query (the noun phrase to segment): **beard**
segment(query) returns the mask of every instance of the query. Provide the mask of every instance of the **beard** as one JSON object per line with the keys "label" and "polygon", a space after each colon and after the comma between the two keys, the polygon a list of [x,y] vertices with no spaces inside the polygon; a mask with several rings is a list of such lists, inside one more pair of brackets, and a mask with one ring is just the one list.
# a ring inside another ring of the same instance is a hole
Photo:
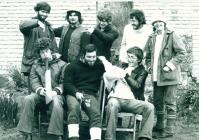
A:
{"label": "beard", "polygon": [[40,21],[45,21],[47,17],[42,15],[39,15],[37,16]]}
{"label": "beard", "polygon": [[95,62],[96,61],[86,61],[85,59],[84,63],[91,67],[94,66]]}

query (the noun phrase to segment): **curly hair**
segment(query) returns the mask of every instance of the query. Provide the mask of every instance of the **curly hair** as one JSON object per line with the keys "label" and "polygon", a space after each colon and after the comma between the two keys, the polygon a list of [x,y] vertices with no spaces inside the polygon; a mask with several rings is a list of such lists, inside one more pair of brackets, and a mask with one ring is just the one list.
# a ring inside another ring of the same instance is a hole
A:
{"label": "curly hair", "polygon": [[105,9],[103,9],[99,11],[97,15],[97,18],[101,21],[105,20],[107,22],[111,22],[112,20],[112,14],[109,10]]}
{"label": "curly hair", "polygon": [[35,11],[44,10],[50,13],[51,7],[47,2],[39,2],[39,4],[38,2],[34,8]]}
{"label": "curly hair", "polygon": [[40,50],[41,50],[49,48],[51,51],[52,49],[52,43],[51,39],[50,39],[46,37],[44,37],[37,39],[37,41],[35,43],[35,47],[38,53]]}
{"label": "curly hair", "polygon": [[134,18],[135,17],[138,21],[140,25],[145,24],[146,24],[146,21],[144,13],[142,10],[134,9],[130,14],[130,18]]}

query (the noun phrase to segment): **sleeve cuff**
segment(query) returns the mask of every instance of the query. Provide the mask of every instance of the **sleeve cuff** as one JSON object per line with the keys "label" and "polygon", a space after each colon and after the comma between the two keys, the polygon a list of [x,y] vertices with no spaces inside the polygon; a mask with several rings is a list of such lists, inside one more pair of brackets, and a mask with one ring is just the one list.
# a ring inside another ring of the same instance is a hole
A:
{"label": "sleeve cuff", "polygon": [[176,69],[176,68],[174,64],[172,62],[168,61],[166,64],[172,71]]}
{"label": "sleeve cuff", "polygon": [[35,93],[39,94],[39,93],[43,87],[38,87],[35,91]]}
{"label": "sleeve cuff", "polygon": [[59,95],[63,93],[63,90],[59,87],[55,87],[54,89],[57,93]]}

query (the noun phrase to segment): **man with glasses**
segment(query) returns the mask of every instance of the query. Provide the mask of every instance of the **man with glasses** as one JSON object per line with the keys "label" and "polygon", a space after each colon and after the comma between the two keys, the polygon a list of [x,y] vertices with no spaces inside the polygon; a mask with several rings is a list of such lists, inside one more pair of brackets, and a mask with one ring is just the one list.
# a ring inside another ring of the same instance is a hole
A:
{"label": "man with glasses", "polygon": [[105,85],[109,91],[106,116],[107,120],[107,129],[105,135],[105,140],[116,140],[116,131],[118,119],[118,114],[120,111],[123,112],[128,112],[142,115],[143,118],[140,132],[138,138],[140,140],[151,140],[152,138],[152,132],[154,116],[154,108],[152,104],[151,103],[139,100],[137,99],[143,99],[144,97],[144,93],[145,81],[148,73],[147,72],[142,64],[143,54],[143,52],[139,47],[135,46],[133,47],[128,49],[127,52],[128,65],[129,66],[124,69],[112,65],[103,57],[99,57],[99,58],[102,62],[104,65],[106,71],[104,74],[104,79]]}

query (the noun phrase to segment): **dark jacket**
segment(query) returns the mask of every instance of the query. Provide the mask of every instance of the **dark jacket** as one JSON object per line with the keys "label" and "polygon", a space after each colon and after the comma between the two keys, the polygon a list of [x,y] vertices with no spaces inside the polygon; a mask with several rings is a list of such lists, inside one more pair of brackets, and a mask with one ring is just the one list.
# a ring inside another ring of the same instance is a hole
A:
{"label": "dark jacket", "polygon": [[108,25],[105,29],[104,31],[101,31],[99,26],[96,27],[91,35],[91,43],[95,44],[97,48],[97,55],[100,56],[105,56],[106,58],[106,59],[110,60],[111,55],[111,51],[110,50],[112,46],[112,44],[116,38],[117,38],[119,34],[115,27],[112,25]]}
{"label": "dark jacket", "polygon": [[24,39],[24,48],[22,61],[21,72],[24,73],[30,73],[31,67],[33,63],[38,57],[35,47],[34,47],[36,40],[42,37],[47,37],[51,39],[52,40],[53,50],[53,51],[58,52],[57,44],[56,43],[54,34],[50,24],[51,23],[45,22],[45,24],[47,28],[46,32],[43,32],[43,30],[38,24],[38,19],[36,18],[31,18],[33,19],[23,21],[21,22],[20,23],[19,27],[21,32],[23,33]]}
{"label": "dark jacket", "polygon": [[[81,48],[85,46],[85,45],[89,43],[90,39],[89,35],[88,38],[84,28],[83,28],[80,23],[79,25],[77,25],[75,30],[72,33],[70,39],[69,47],[68,48],[68,62],[71,62],[75,60],[78,60],[80,49],[81,51]],[[54,31],[56,37],[60,37],[59,48],[59,53],[62,54],[63,47],[67,47],[68,46],[64,46],[64,39],[66,35],[70,25],[65,25],[67,26],[58,27],[60,28],[55,28]]]}
{"label": "dark jacket", "polygon": [[147,77],[148,74],[143,65],[139,65],[138,67],[131,72],[131,75],[127,75],[125,76],[125,80],[126,80],[134,95],[136,99],[141,100],[143,100],[144,102],[145,98],[144,95],[145,81]]}
{"label": "dark jacket", "polygon": [[[45,87],[45,74],[46,68],[45,63],[40,60],[42,59],[37,59],[39,60],[35,61],[32,67],[30,75],[31,89],[32,87],[33,92],[36,92],[37,89],[41,87]],[[64,67],[66,64],[65,62],[59,59],[52,60],[54,61],[49,62],[49,68],[51,71],[51,77],[52,89],[56,89],[54,88],[61,89],[63,92],[63,73],[62,71]]]}
{"label": "dark jacket", "polygon": [[[164,34],[163,41],[161,48],[159,57],[158,61],[157,80],[157,84],[158,86],[173,85],[179,84],[181,78],[180,77],[180,64],[184,58],[186,53],[184,44],[183,43],[176,35],[173,31],[166,30]],[[146,64],[149,70],[150,68],[152,73],[152,78],[153,76],[153,68],[152,70],[153,66],[154,51],[156,39],[156,35],[154,32],[149,38],[146,44]],[[168,72],[163,71],[163,69],[166,65],[167,62],[169,62],[173,64],[176,68],[175,70]]]}

